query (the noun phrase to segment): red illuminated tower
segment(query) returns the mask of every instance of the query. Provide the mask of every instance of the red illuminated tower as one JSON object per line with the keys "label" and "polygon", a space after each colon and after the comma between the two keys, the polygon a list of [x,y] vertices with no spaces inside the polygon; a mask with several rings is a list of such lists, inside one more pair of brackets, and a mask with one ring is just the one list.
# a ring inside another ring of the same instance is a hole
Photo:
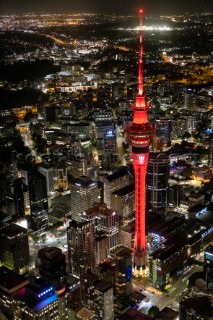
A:
{"label": "red illuminated tower", "polygon": [[134,266],[137,271],[137,273],[142,275],[142,271],[146,268],[146,246],[145,223],[145,208],[146,198],[145,191],[146,187],[145,183],[147,166],[149,155],[149,149],[150,141],[154,134],[154,127],[148,122],[147,111],[149,107],[145,101],[143,79],[143,65],[142,26],[142,16],[143,12],[141,8],[139,12],[140,22],[140,41],[138,73],[138,94],[136,98],[136,102],[133,106],[134,112],[134,116],[133,121],[130,126],[128,126],[126,130],[127,138],[131,139],[132,147],[132,157],[135,175],[135,184],[136,218],[135,236],[134,253]]}

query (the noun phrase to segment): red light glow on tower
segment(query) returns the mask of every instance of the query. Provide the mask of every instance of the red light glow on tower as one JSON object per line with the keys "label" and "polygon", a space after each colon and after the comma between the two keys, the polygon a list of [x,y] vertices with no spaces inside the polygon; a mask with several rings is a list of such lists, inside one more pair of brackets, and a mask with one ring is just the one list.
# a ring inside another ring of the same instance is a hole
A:
{"label": "red light glow on tower", "polygon": [[146,267],[146,245],[145,222],[145,213],[146,193],[145,195],[146,186],[145,181],[146,177],[146,173],[149,155],[149,149],[150,141],[154,135],[154,127],[148,122],[147,111],[149,107],[145,102],[143,78],[143,46],[142,42],[143,38],[142,27],[142,20],[143,10],[139,9],[140,27],[140,34],[139,32],[140,39],[138,73],[138,96],[137,94],[135,105],[133,104],[134,114],[133,122],[126,129],[127,138],[131,139],[132,149],[132,157],[135,175],[135,196],[136,218],[134,252],[134,267],[137,274],[142,275],[143,271]]}

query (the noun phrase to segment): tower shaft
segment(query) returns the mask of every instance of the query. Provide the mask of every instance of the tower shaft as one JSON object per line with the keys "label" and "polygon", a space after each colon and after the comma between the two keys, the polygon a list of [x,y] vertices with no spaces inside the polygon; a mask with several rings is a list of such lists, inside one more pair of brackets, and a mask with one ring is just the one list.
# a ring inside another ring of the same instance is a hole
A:
{"label": "tower shaft", "polygon": [[140,41],[139,53],[138,74],[138,94],[136,98],[136,102],[133,106],[134,112],[134,116],[133,121],[126,129],[127,138],[129,138],[132,144],[132,158],[135,175],[135,210],[136,208],[135,226],[134,260],[135,269],[139,271],[139,274],[142,274],[142,270],[146,268],[146,244],[145,221],[146,197],[146,173],[149,155],[149,149],[150,141],[154,134],[154,129],[148,121],[147,111],[149,107],[145,102],[143,78],[143,66],[142,27],[142,10],[139,11],[140,23],[140,35],[139,33]]}

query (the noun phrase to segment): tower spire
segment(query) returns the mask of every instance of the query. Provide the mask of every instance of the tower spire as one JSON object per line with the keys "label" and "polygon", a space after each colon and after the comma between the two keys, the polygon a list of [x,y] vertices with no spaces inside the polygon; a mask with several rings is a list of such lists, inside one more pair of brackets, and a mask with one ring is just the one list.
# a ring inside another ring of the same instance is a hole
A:
{"label": "tower spire", "polygon": [[139,56],[138,73],[138,95],[143,95],[144,92],[143,87],[143,45],[142,40],[143,42],[142,24],[143,10],[141,9],[139,10],[140,26],[140,36],[139,34],[140,39]]}
{"label": "tower spire", "polygon": [[143,68],[143,40],[142,23],[143,11],[141,8],[139,11],[140,26],[139,37],[140,40],[139,45],[139,52],[138,71],[138,94],[136,98],[136,102],[134,108],[136,110],[144,110],[148,109],[148,106],[146,105],[144,93]]}

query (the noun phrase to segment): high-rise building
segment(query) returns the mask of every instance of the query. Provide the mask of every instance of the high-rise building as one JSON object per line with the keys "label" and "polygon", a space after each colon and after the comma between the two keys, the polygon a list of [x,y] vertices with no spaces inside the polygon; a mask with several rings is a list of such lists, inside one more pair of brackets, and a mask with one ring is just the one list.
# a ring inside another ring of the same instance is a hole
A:
{"label": "high-rise building", "polygon": [[72,218],[75,220],[79,220],[80,216],[83,211],[93,207],[95,203],[101,202],[100,201],[100,193],[96,182],[85,176],[82,176],[77,179],[75,183],[70,185],[71,205],[71,210]]}
{"label": "high-rise building", "polygon": [[[96,206],[82,212],[81,219],[84,221],[93,221],[93,223],[95,227],[96,233],[101,232],[107,237],[107,244],[105,248],[106,251],[107,249],[107,255],[111,255],[109,254],[116,249],[118,245],[118,233],[119,229],[118,220],[118,216],[116,212],[110,209],[105,205],[96,204]],[[103,256],[105,255],[105,252],[102,252]]]}
{"label": "high-rise building", "polygon": [[105,206],[101,206],[97,207],[98,211],[97,220],[97,229],[102,231],[106,234],[108,241],[107,249],[108,251],[108,255],[117,248],[118,244],[118,233],[119,229],[118,220],[118,216],[116,212],[110,209]]}
{"label": "high-rise building", "polygon": [[103,138],[107,131],[113,131],[115,127],[113,120],[112,119],[110,120],[102,121],[98,121],[95,123],[96,129],[96,136],[97,144],[98,154],[103,154]]}
{"label": "high-rise building", "polygon": [[67,167],[68,171],[72,177],[76,179],[80,177],[81,176],[89,176],[91,175],[92,167],[88,162],[88,159],[82,154],[81,154],[74,156],[70,156],[68,161],[67,162]]}
{"label": "high-rise building", "polygon": [[102,165],[103,169],[107,169],[108,170],[116,166],[114,165],[117,164],[117,143],[116,134],[114,130],[107,130],[103,137],[103,152]]}
{"label": "high-rise building", "polygon": [[133,253],[131,249],[121,246],[116,249],[116,250],[113,255],[115,262],[115,293],[117,298],[119,297],[123,297],[131,293],[131,289],[132,271],[132,253]]}
{"label": "high-rise building", "polygon": [[21,166],[21,175],[22,175],[25,192],[24,194],[25,200],[25,214],[30,215],[31,221],[31,228],[34,230],[38,230],[42,229],[46,227],[48,223],[48,204],[47,189],[46,178],[43,174],[38,171],[37,166],[27,163],[23,163]]}
{"label": "high-rise building", "polygon": [[108,320],[114,319],[114,310],[113,301],[114,303],[113,287],[109,283],[104,280],[100,280],[94,284],[94,309],[96,313],[97,317],[97,319],[101,319]]}
{"label": "high-rise building", "polygon": [[58,297],[54,290],[52,286],[45,282],[42,278],[38,278],[29,284],[22,290],[22,289],[16,292],[15,298],[17,302],[13,309],[15,309],[14,314],[14,320],[24,319],[29,320],[38,319],[55,320],[59,320]]}
{"label": "high-rise building", "polygon": [[111,197],[113,192],[126,186],[130,184],[130,175],[127,169],[122,167],[123,168],[120,168],[111,174],[108,175],[103,177],[99,177],[100,181],[103,185],[104,201],[109,209],[111,206]]}
{"label": "high-rise building", "polygon": [[71,203],[71,214],[73,219],[78,220],[80,219],[80,214],[85,210],[90,208],[94,206],[94,204],[100,201],[99,197],[100,193],[98,188],[96,182],[85,176],[82,176],[77,179],[75,183],[70,185]]}
{"label": "high-rise building", "polygon": [[103,261],[107,259],[108,255],[108,238],[105,232],[101,231],[96,231],[95,234],[95,239],[96,257],[96,266],[98,265]]}
{"label": "high-rise building", "polygon": [[163,145],[165,145],[171,142],[171,137],[172,125],[172,121],[168,118],[164,117],[160,117],[155,120],[156,134],[156,136],[162,141]]}
{"label": "high-rise building", "polygon": [[208,289],[212,290],[213,286],[213,245],[210,245],[205,249],[204,254],[204,270],[206,281],[206,285]]}
{"label": "high-rise building", "polygon": [[48,282],[52,283],[55,287],[59,287],[65,283],[66,275],[66,267],[65,256],[62,252],[62,250],[56,247],[46,247],[44,248],[43,248],[38,251],[37,262],[37,266],[39,270],[40,275],[45,278]]}
{"label": "high-rise building", "polygon": [[167,214],[168,200],[168,191],[169,185],[168,187],[169,171],[169,156],[164,153],[150,153],[147,170],[146,179],[146,195],[147,209],[152,212],[165,215]]}
{"label": "high-rise building", "polygon": [[54,180],[53,167],[49,165],[42,163],[40,166],[39,164],[38,171],[44,175],[46,179],[47,193],[49,196],[54,189]]}
{"label": "high-rise building", "polygon": [[8,268],[2,266],[1,268],[0,266],[0,309],[6,317],[5,318],[1,318],[1,313],[0,315],[0,319],[14,319],[14,305],[15,301],[14,294],[19,290],[23,288],[28,284],[29,284],[29,280],[13,271],[8,269]]}
{"label": "high-rise building", "polygon": [[94,114],[94,120],[96,124],[96,122],[107,121],[111,121],[113,118],[113,114],[111,109],[104,106],[105,107],[100,107],[97,109],[95,109]]}
{"label": "high-rise building", "polygon": [[95,267],[95,244],[94,229],[94,225],[93,221],[84,221],[80,222],[78,221],[72,220],[69,225],[67,229],[68,251],[68,256],[69,262],[68,269],[71,274],[78,277],[85,273],[89,269],[93,271]]}
{"label": "high-rise building", "polygon": [[110,159],[110,157],[117,155],[117,146],[116,135],[115,130],[109,130],[104,134],[103,139],[103,152],[105,157],[109,157],[107,158]]}
{"label": "high-rise building", "polygon": [[112,210],[116,211],[119,217],[119,223],[120,227],[122,227],[126,225],[132,220],[134,220],[135,216],[135,187],[134,183],[133,183],[126,186],[125,187],[113,192],[111,196],[111,206]]}
{"label": "high-rise building", "polygon": [[178,185],[174,185],[169,187],[169,207],[175,208],[179,208],[184,195],[183,188],[183,186]]}
{"label": "high-rise building", "polygon": [[54,189],[57,190],[63,191],[67,190],[68,186],[67,172],[67,168],[63,165],[58,164],[58,165],[54,167],[53,173],[54,177],[53,176],[54,184]]}
{"label": "high-rise building", "polygon": [[2,265],[20,274],[27,273],[30,259],[29,250],[28,235],[26,229],[18,225],[14,224],[11,224],[1,229],[0,230],[0,261]]}
{"label": "high-rise building", "polygon": [[84,298],[85,303],[88,308],[94,310],[96,314],[96,319],[100,319],[110,320],[114,319],[113,295],[113,288],[110,283],[104,280],[99,280],[99,277],[95,274],[88,272],[81,277],[81,285],[82,295]]}
{"label": "high-rise building", "polygon": [[132,142],[132,157],[135,174],[135,192],[136,214],[135,242],[134,249],[134,263],[136,274],[142,275],[143,271],[146,267],[147,263],[146,262],[147,258],[146,247],[145,222],[145,209],[146,197],[145,193],[146,187],[145,183],[147,166],[148,162],[150,141],[154,134],[154,128],[149,122],[147,112],[149,105],[145,101],[143,78],[143,62],[142,58],[143,54],[142,39],[142,10],[141,8],[139,13],[140,17],[140,42],[139,59],[138,92],[135,105],[133,106],[134,112],[134,116],[132,124],[127,127],[126,131],[127,137]]}
{"label": "high-rise building", "polygon": [[23,218],[24,216],[24,196],[22,179],[18,178],[14,180],[13,180],[7,188],[6,192],[6,196],[7,214],[10,216],[14,216],[17,218]]}

